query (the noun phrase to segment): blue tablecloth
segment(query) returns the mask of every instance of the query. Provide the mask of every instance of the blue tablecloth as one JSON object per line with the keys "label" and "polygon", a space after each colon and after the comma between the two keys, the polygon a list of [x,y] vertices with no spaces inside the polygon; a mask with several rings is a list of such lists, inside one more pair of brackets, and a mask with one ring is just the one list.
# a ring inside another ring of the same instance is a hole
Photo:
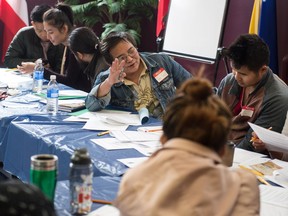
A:
{"label": "blue tablecloth", "polygon": [[[68,178],[70,158],[76,148],[86,147],[92,159],[93,163],[94,176],[121,176],[128,168],[116,159],[119,159],[133,157],[142,157],[143,155],[134,149],[128,149],[108,151],[92,142],[91,139],[96,139],[98,131],[82,130],[84,123],[72,122],[66,122],[62,119],[69,117],[65,115],[52,116],[44,115],[24,115],[16,118],[12,121],[4,137],[1,148],[5,147],[4,160],[4,168],[25,181],[29,182],[30,158],[32,155],[45,153],[57,155],[59,159],[58,168],[58,180],[67,180]],[[145,125],[159,125],[159,122],[154,119],[150,119]],[[135,126],[130,126],[127,130],[137,130]]]}

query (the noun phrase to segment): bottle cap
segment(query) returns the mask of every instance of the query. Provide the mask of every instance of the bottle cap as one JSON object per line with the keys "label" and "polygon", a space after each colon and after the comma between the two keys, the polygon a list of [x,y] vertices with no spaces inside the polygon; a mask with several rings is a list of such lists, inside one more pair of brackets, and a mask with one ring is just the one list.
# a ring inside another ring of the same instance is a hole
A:
{"label": "bottle cap", "polygon": [[42,59],[40,58],[38,59],[37,59],[35,63],[38,64],[42,64]]}
{"label": "bottle cap", "polygon": [[56,75],[50,75],[50,80],[56,80]]}
{"label": "bottle cap", "polygon": [[81,149],[76,149],[74,152],[74,153],[71,158],[71,162],[75,164],[85,165],[86,164],[90,164],[91,162],[91,160],[86,148],[79,148]]}

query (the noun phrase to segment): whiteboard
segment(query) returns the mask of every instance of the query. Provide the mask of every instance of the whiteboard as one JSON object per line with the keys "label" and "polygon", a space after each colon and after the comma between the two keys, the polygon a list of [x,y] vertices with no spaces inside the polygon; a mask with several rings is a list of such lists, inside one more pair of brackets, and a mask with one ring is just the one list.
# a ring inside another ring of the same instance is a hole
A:
{"label": "whiteboard", "polygon": [[183,57],[197,60],[209,63],[215,63],[217,56],[217,50],[219,47],[221,42],[225,19],[228,0],[170,0],[170,4],[169,11],[164,38],[163,47],[162,51],[171,55]]}

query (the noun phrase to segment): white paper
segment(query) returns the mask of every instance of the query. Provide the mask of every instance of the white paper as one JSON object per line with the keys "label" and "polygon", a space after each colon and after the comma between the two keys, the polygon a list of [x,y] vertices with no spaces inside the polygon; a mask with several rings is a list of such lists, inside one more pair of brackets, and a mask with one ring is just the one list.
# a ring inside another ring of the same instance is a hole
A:
{"label": "white paper", "polygon": [[287,189],[279,187],[262,185],[259,185],[260,193],[260,198],[261,202],[260,209],[260,215],[263,216],[269,216],[273,215],[282,216],[287,216],[288,214],[288,193]]}
{"label": "white paper", "polygon": [[254,124],[247,122],[261,140],[266,144],[266,148],[271,151],[281,151],[288,152],[288,137],[284,135],[267,129]]}
{"label": "white paper", "polygon": [[110,124],[115,124],[120,125],[118,124],[136,125],[141,125],[140,119],[138,114],[124,113],[110,113],[100,112],[96,112],[95,115],[97,116],[103,121]]}
{"label": "white paper", "polygon": [[131,145],[132,147],[141,153],[146,156],[150,156],[156,151],[161,148],[162,148],[162,146],[159,140],[157,141],[153,141],[137,142],[132,142]]}
{"label": "white paper", "polygon": [[139,157],[135,158],[130,158],[118,159],[118,161],[119,161],[125,165],[130,168],[134,167],[140,164],[149,158],[147,157]]}
{"label": "white paper", "polygon": [[87,216],[120,216],[120,214],[119,210],[115,207],[111,205],[105,205],[89,213]]}
{"label": "white paper", "polygon": [[59,92],[59,96],[69,96],[82,97],[86,97],[88,93],[80,90],[60,90]]}
{"label": "white paper", "polygon": [[91,141],[100,146],[106,149],[107,150],[117,150],[122,149],[133,148],[130,143],[118,142],[120,141],[114,138],[102,138],[100,139],[91,139]]}
{"label": "white paper", "polygon": [[27,109],[32,108],[37,108],[39,107],[39,103],[28,103],[30,104],[25,103],[21,103],[6,101],[5,100],[0,103],[3,107],[8,108],[17,108],[15,109],[23,108]]}
{"label": "white paper", "polygon": [[123,142],[133,142],[150,141],[156,141],[160,140],[160,136],[159,134],[142,132],[136,131],[122,131],[116,130],[118,131],[110,130],[110,135],[114,137],[120,141]]}
{"label": "white paper", "polygon": [[130,125],[120,125],[110,124],[102,121],[99,117],[95,116],[89,119],[83,127],[83,129],[92,130],[116,130],[125,131],[128,127]]}
{"label": "white paper", "polygon": [[244,162],[248,160],[255,159],[263,157],[266,157],[267,159],[267,156],[262,154],[250,151],[249,151],[242,149],[236,147],[234,153],[233,162],[233,166],[238,166],[239,164]]}

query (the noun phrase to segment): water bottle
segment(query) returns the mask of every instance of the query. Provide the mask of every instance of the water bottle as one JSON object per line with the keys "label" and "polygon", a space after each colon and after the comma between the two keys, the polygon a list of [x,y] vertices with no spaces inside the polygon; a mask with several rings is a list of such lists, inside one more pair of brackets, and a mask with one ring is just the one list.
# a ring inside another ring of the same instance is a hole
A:
{"label": "water bottle", "polygon": [[51,75],[50,78],[50,82],[48,83],[47,92],[47,113],[54,115],[56,115],[58,111],[58,102],[59,90],[58,83],[56,81],[56,75]]}
{"label": "water bottle", "polygon": [[69,184],[70,182],[71,214],[74,215],[83,215],[87,214],[91,211],[92,201],[91,195],[92,191],[92,181],[93,173],[91,161],[89,154],[85,148],[81,148],[74,151],[74,153],[71,158],[70,169]]}
{"label": "water bottle", "polygon": [[32,91],[35,93],[41,93],[43,84],[44,74],[44,67],[42,63],[42,59],[37,59],[35,63],[36,64],[34,68],[33,75],[33,86]]}

